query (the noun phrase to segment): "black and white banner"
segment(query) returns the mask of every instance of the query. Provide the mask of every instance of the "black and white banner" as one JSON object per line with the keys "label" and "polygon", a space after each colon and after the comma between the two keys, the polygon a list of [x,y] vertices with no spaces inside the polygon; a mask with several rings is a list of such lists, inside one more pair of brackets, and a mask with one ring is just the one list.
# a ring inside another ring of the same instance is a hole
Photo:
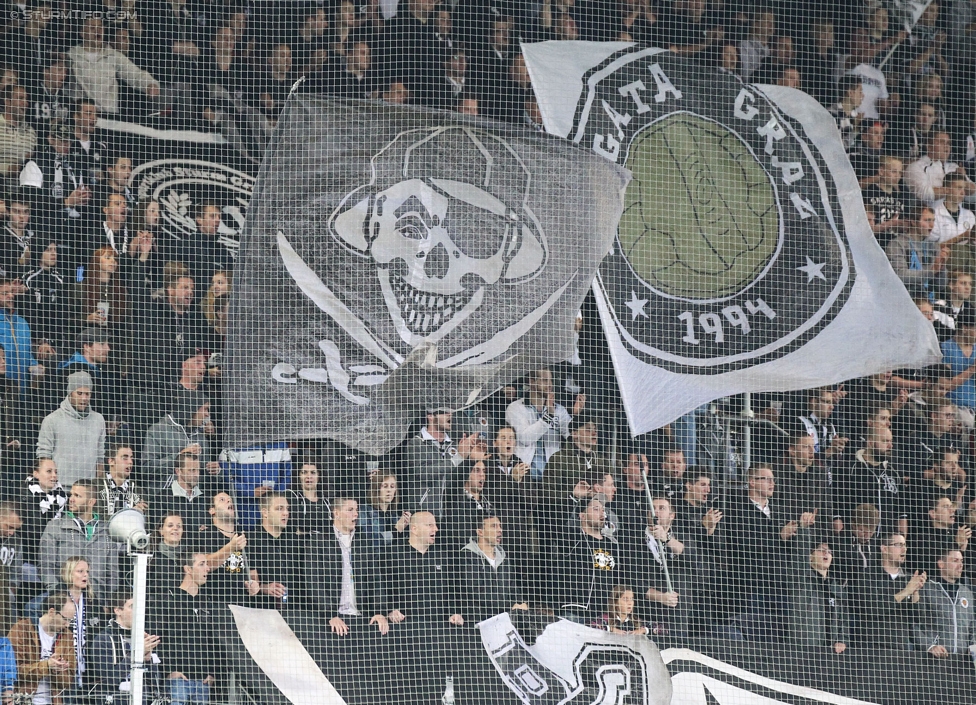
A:
{"label": "black and white banner", "polygon": [[566,359],[572,354],[572,321],[616,230],[627,172],[568,143],[519,127],[464,120],[461,116],[374,103],[293,96],[284,110],[260,174],[236,274],[226,375],[235,446],[271,439],[330,436],[364,452],[383,453],[400,443],[408,425],[431,404],[460,409],[536,366]]}
{"label": "black and white banner", "polygon": [[218,228],[218,240],[236,256],[255,180],[256,168],[219,134],[185,130],[159,130],[133,123],[100,119],[97,127],[119,153],[132,158],[134,168],[130,180],[130,187],[139,203],[154,200],[160,204],[160,234],[173,241],[180,241],[196,232],[195,209],[201,203],[214,203],[221,208],[221,222]]}
{"label": "black and white banner", "polygon": [[857,183],[831,116],[808,95],[792,89],[743,85],[737,78],[665,52],[621,43],[547,42],[522,46],[546,129],[633,171],[614,248],[603,261],[594,288],[632,432],[638,434],[655,429],[715,398],[748,391],[784,391],[828,384],[902,366],[924,365],[940,360],[937,338],[898,280],[868,226]]}

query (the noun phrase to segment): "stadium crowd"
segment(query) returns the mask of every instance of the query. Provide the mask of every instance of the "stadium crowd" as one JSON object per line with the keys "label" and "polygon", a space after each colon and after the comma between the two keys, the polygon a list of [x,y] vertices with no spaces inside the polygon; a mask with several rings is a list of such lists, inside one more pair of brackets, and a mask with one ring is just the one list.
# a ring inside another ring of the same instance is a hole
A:
{"label": "stadium crowd", "polygon": [[[150,689],[176,703],[203,703],[225,691],[227,666],[214,626],[219,606],[238,604],[317,614],[323,630],[307,645],[340,687],[363,680],[363,659],[413,672],[407,701],[440,698],[452,636],[501,611],[540,612],[618,632],[681,641],[702,634],[846,651],[848,647],[911,649],[942,659],[966,653],[976,639],[968,551],[976,518],[972,433],[976,411],[976,326],[971,172],[976,164],[972,91],[976,3],[933,1],[908,35],[883,1],[750,4],[700,0],[517,0],[278,2],[235,0],[107,0],[102,7],[28,0],[4,13],[0,133],[0,373],[0,557],[7,589],[0,590],[0,690],[35,703],[109,701],[127,690],[133,587],[124,548],[108,537],[108,519],[122,508],[143,511],[153,532],[146,643]],[[386,457],[366,457],[325,441],[224,449],[220,367],[235,252],[219,236],[221,204],[203,202],[192,215],[193,237],[171,241],[160,229],[161,203],[136,201],[128,181],[135,163],[97,126],[100,117],[219,132],[244,149],[264,144],[297,77],[307,89],[350,98],[379,98],[540,126],[519,42],[544,39],[623,40],[661,46],[748,80],[802,88],[829,108],[851,154],[873,230],[897,272],[944,342],[945,365],[878,375],[804,393],[758,396],[748,471],[705,453],[695,430],[707,414],[692,414],[643,438],[611,441],[616,408],[585,356],[531,374],[470,410],[429,409],[404,444]]]}

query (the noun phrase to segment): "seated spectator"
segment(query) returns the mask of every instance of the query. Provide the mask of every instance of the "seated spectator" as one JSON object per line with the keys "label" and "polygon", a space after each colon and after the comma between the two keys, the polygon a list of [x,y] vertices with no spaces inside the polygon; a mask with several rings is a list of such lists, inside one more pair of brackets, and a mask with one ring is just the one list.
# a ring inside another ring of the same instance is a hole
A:
{"label": "seated spectator", "polygon": [[648,603],[648,616],[652,633],[677,637],[687,636],[691,631],[693,618],[700,607],[700,587],[695,575],[699,568],[695,548],[689,537],[681,534],[675,523],[676,516],[668,499],[664,497],[654,497],[652,511],[648,512],[644,531],[634,538],[629,548],[628,563],[631,569],[633,583]]}
{"label": "seated spectator", "polygon": [[[331,522],[331,507],[324,489],[324,482],[320,482],[320,472],[314,463],[304,463],[297,474],[293,476],[292,487],[287,492],[290,510],[290,521],[299,535],[316,534],[324,533]],[[396,498],[396,479],[393,475],[394,501]],[[375,473],[371,477],[371,502],[373,480],[377,477]]]}
{"label": "seated spectator", "polygon": [[569,427],[572,418],[566,408],[556,403],[551,370],[541,369],[528,374],[528,394],[526,398],[514,401],[506,408],[506,423],[515,430],[517,439],[516,456],[530,468],[530,480],[541,481],[548,460],[560,449],[561,439],[570,437]]}
{"label": "seated spectator", "polygon": [[110,519],[117,512],[126,509],[136,509],[146,514],[149,508],[147,497],[130,477],[134,463],[134,453],[131,446],[120,444],[111,444],[106,455],[106,469],[99,495],[101,506],[105,511],[106,518]]}
{"label": "seated spectator", "polygon": [[462,618],[473,624],[510,610],[524,610],[529,607],[522,594],[521,579],[502,547],[503,528],[500,519],[490,512],[482,516],[480,526],[475,529],[475,536],[460,550],[457,567]]}
{"label": "seated spectator", "polygon": [[904,224],[903,220],[912,202],[912,198],[902,185],[902,179],[904,168],[902,160],[891,155],[883,155],[878,158],[878,166],[874,182],[864,188],[862,196],[865,204],[873,207],[877,216],[874,230],[880,245],[885,248]]}
{"label": "seated spectator", "polygon": [[855,610],[855,643],[869,646],[905,650],[910,647],[912,625],[914,621],[914,607],[921,597],[921,590],[927,579],[927,573],[916,570],[910,577],[904,570],[907,551],[907,541],[904,535],[892,531],[881,540],[880,547],[881,558],[880,567],[872,567],[857,584],[854,603]]}
{"label": "seated spectator", "polygon": [[634,615],[635,597],[633,590],[629,586],[619,585],[612,590],[607,613],[602,616],[600,620],[589,626],[616,634],[631,635],[649,635],[649,629]]}
{"label": "seated spectator", "polygon": [[167,512],[157,525],[153,538],[152,558],[148,567],[147,584],[148,600],[162,599],[171,590],[179,585],[183,578],[182,563],[187,544],[183,542],[184,528],[182,516],[175,512]]}
{"label": "seated spectator", "polygon": [[261,524],[249,534],[250,581],[259,582],[259,591],[273,600],[278,609],[303,605],[306,598],[303,564],[304,558],[294,530],[288,527],[290,514],[288,500],[285,495],[277,492],[263,494],[259,501]]}
{"label": "seated spectator", "polygon": [[574,529],[562,535],[554,547],[553,564],[546,586],[547,594],[558,607],[558,611],[568,619],[582,623],[588,623],[599,616],[611,593],[613,586],[621,582],[620,577],[626,574],[626,564],[623,557],[623,551],[615,540],[602,534],[606,519],[603,500],[595,496],[579,507],[578,523]]}
{"label": "seated spectator", "polygon": [[55,461],[62,483],[71,484],[80,479],[93,480],[105,454],[105,441],[106,429],[104,417],[89,408],[94,385],[88,372],[75,372],[67,377],[67,395],[58,409],[44,418],[38,436],[36,452],[38,458],[49,458]]}
{"label": "seated spectator", "polygon": [[412,512],[401,510],[397,475],[381,471],[371,474],[368,495],[369,503],[362,507],[360,524],[363,532],[375,549],[391,546],[398,536],[403,537],[409,525]]}
{"label": "seated spectator", "polygon": [[[95,697],[104,698],[106,702],[113,702],[115,698],[125,698],[129,696],[131,685],[130,681],[132,668],[131,655],[131,633],[133,622],[133,599],[127,589],[116,593],[108,605],[114,614],[107,627],[93,639],[88,660],[88,670],[95,687],[91,691]],[[144,636],[144,656],[145,660],[144,691],[149,701],[155,696],[164,696],[167,694],[155,692],[155,684],[159,682],[158,664],[160,658],[154,653],[160,642],[160,636],[146,632]]]}
{"label": "seated spectator", "polygon": [[927,580],[921,590],[921,596],[917,605],[918,618],[914,633],[914,645],[919,649],[924,649],[933,657],[942,659],[952,655],[965,655],[976,641],[973,630],[974,626],[973,593],[968,583],[963,580],[964,564],[963,553],[957,549],[947,549],[937,562],[938,572]]}
{"label": "seated spectator", "polygon": [[816,541],[809,538],[806,543],[814,543],[812,549],[799,551],[798,558],[806,557],[796,569],[791,579],[792,593],[792,616],[790,628],[791,643],[809,647],[832,647],[835,654],[841,654],[846,650],[849,639],[847,593],[844,582],[836,578],[831,570],[833,555],[829,543],[825,541]]}
{"label": "seated spectator", "polygon": [[204,492],[200,485],[200,458],[191,452],[179,452],[173,466],[174,474],[171,481],[153,497],[149,503],[152,515],[157,519],[169,512],[175,512],[180,514],[188,531],[193,532],[208,524],[207,515],[210,499]]}
{"label": "seated spectator", "polygon": [[179,586],[171,591],[147,619],[147,632],[160,636],[158,652],[161,661],[160,669],[166,676],[171,702],[175,704],[209,703],[211,688],[216,684],[223,651],[218,645],[215,618],[216,606],[201,589],[206,585],[211,570],[205,553],[186,553],[182,568],[184,577]]}
{"label": "seated spectator", "polygon": [[74,640],[71,636],[71,623],[75,619],[74,605],[65,592],[54,592],[43,601],[43,613],[36,622],[28,618],[21,619],[13,626],[8,635],[16,658],[17,670],[16,692],[24,694],[33,701],[52,702],[75,685],[76,663]]}
{"label": "seated spectator", "polygon": [[113,115],[119,114],[121,107],[119,101],[119,79],[152,98],[157,98],[160,92],[159,83],[147,72],[140,69],[122,54],[114,49],[107,47],[104,42],[104,29],[101,17],[88,17],[81,27],[81,43],[74,46],[68,52],[73,78],[82,92],[95,103],[100,111]]}
{"label": "seated spectator", "polygon": [[209,473],[216,474],[220,472],[220,466],[214,458],[210,439],[216,432],[210,417],[210,404],[206,401],[198,407],[191,405],[187,407],[185,402],[178,407],[173,403],[173,409],[149,429],[143,447],[149,486],[159,489],[169,486],[173,475],[173,469],[180,455],[187,454],[195,456],[204,462]]}
{"label": "seated spectator", "polygon": [[951,254],[951,249],[947,246],[940,246],[929,239],[935,220],[934,210],[926,205],[913,210],[900,233],[889,242],[885,249],[889,260],[896,274],[912,295],[923,296],[933,290],[939,279]]}
{"label": "seated spectator", "polygon": [[40,578],[50,591],[60,587],[62,567],[69,558],[80,557],[90,567],[90,580],[92,595],[97,601],[106,598],[119,586],[119,547],[108,535],[108,522],[104,521],[94,512],[97,502],[97,486],[91,480],[78,480],[72,486],[66,514],[50,522],[42,535],[38,552]]}
{"label": "seated spectator", "polygon": [[190,549],[205,552],[211,571],[205,591],[213,602],[223,605],[239,604],[249,596],[257,594],[259,584],[251,579],[247,571],[248,559],[245,553],[247,538],[245,534],[237,531],[235,504],[227,492],[218,492],[212,499],[208,513],[211,520],[203,527],[198,528],[184,524],[184,532]]}
{"label": "seated spectator", "polygon": [[[951,153],[951,136],[946,132],[934,131],[929,138],[925,155],[908,165],[905,174],[905,184],[913,195],[928,206],[934,207],[937,201],[946,197],[949,189],[944,185],[944,179],[947,175],[958,171],[965,177],[965,170],[954,162],[949,161]],[[967,178],[960,187],[968,197],[976,192],[976,185]]]}

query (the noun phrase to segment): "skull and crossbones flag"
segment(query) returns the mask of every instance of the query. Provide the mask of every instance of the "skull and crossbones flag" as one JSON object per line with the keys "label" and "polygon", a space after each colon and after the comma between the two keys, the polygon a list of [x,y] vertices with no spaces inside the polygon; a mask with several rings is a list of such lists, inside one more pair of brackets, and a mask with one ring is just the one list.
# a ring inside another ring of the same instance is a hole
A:
{"label": "skull and crossbones flag", "polygon": [[869,227],[857,181],[832,118],[810,95],[785,87],[745,85],[735,76],[661,50],[624,43],[544,42],[522,46],[546,129],[632,171],[614,247],[602,263],[593,288],[633,435],[660,427],[714,399],[743,392],[786,391],[829,384],[897,368],[936,363],[941,357],[936,336],[898,279]]}
{"label": "skull and crossbones flag", "polygon": [[571,144],[522,127],[490,123],[457,115],[363,101],[346,101],[295,94],[285,107],[261,170],[245,228],[234,285],[226,367],[232,445],[275,439],[329,437],[374,455],[394,448],[426,407],[463,408],[534,368],[568,358],[573,352],[573,322],[600,261],[612,242],[629,176],[625,170]]}

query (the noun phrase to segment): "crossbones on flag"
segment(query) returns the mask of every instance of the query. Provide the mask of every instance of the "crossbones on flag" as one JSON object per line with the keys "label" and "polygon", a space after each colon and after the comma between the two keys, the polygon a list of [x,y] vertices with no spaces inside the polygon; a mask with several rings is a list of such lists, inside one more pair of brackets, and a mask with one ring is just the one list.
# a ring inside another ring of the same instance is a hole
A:
{"label": "crossbones on flag", "polygon": [[627,171],[564,141],[520,127],[464,119],[457,115],[375,103],[293,95],[285,108],[261,170],[245,228],[234,285],[227,367],[233,445],[283,438],[330,437],[369,453],[383,453],[400,443],[410,423],[431,406],[457,409],[475,402],[537,366],[567,359],[573,352],[573,320],[613,237],[628,177]]}
{"label": "crossbones on flag", "polygon": [[546,129],[632,171],[614,248],[601,265],[593,287],[632,433],[640,434],[659,427],[713,399],[742,392],[795,390],[833,383],[895,368],[933,363],[941,358],[936,336],[895,275],[867,223],[858,185],[831,116],[808,95],[790,88],[746,85],[731,75],[657,49],[622,43],[546,42],[522,46]]}

